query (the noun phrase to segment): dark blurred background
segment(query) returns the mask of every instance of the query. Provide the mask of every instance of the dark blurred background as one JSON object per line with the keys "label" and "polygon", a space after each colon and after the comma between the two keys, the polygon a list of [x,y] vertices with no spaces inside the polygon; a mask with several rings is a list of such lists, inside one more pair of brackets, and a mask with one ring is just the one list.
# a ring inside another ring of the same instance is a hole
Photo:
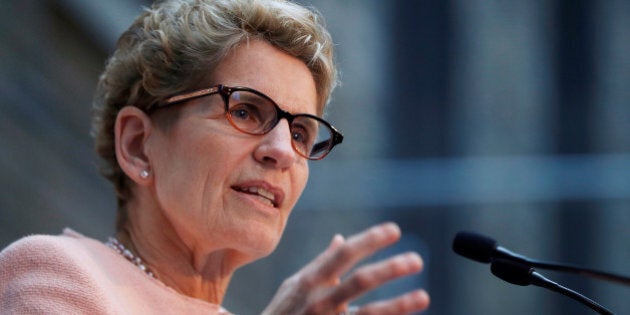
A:
{"label": "dark blurred background", "polygon": [[[412,287],[426,287],[433,297],[429,314],[593,314],[584,305],[541,288],[512,286],[492,276],[487,266],[467,260],[451,252],[452,237],[460,230],[478,231],[497,239],[503,246],[534,258],[566,262],[630,275],[630,26],[630,0],[547,0],[515,1],[457,0],[445,1],[315,0],[301,2],[318,8],[326,18],[335,39],[343,83],[335,92],[327,117],[344,132],[347,140],[324,161],[311,163],[311,181],[293,214],[278,250],[268,258],[243,269],[234,280],[224,306],[242,315],[259,313],[284,279],[326,247],[334,233],[351,234],[385,219],[400,223],[404,239],[388,253],[413,249],[422,253],[427,267],[422,275],[393,283],[357,302],[392,296]],[[21,236],[38,233],[58,234],[65,226],[102,240],[113,233],[115,202],[111,186],[97,174],[89,130],[91,99],[97,79],[116,40],[148,1],[132,0],[0,0],[0,244],[2,248]],[[551,272],[541,273],[594,299],[617,313],[630,313],[630,287]]]}

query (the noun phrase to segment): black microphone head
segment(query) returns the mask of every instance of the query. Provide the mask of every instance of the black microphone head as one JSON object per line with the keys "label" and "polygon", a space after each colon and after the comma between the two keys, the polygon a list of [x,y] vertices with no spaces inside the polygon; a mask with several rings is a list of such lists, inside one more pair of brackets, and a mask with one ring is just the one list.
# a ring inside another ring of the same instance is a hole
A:
{"label": "black microphone head", "polygon": [[530,266],[517,262],[509,260],[497,259],[492,262],[491,267],[491,272],[496,276],[501,279],[505,281],[516,285],[525,286],[532,284],[532,279],[531,274],[533,270]]}
{"label": "black microphone head", "polygon": [[495,240],[479,234],[470,232],[458,232],[454,239],[452,247],[455,252],[460,255],[479,262],[488,263],[492,260],[494,252],[497,247],[497,244]]}

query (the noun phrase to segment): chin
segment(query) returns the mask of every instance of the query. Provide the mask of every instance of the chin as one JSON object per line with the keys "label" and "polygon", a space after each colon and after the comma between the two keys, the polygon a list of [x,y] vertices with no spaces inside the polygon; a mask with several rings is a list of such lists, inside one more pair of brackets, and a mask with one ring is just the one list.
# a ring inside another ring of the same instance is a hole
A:
{"label": "chin", "polygon": [[245,239],[241,240],[245,242],[243,250],[244,252],[248,253],[248,256],[252,257],[252,261],[263,258],[271,254],[276,248],[279,243],[281,236],[276,233],[251,233],[250,231]]}

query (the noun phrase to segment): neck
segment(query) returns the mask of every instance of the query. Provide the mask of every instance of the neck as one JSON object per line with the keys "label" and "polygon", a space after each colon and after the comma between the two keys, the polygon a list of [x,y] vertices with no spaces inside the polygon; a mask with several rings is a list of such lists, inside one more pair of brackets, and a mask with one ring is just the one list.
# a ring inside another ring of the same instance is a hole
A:
{"label": "neck", "polygon": [[128,204],[129,214],[127,223],[123,229],[117,232],[116,236],[121,243],[141,259],[158,280],[182,294],[207,301],[214,304],[221,305],[234,271],[244,263],[240,256],[233,250],[217,247],[214,251],[206,248],[202,251],[187,245],[175,232],[170,222],[163,217],[158,209],[153,207],[140,209],[137,205]]}

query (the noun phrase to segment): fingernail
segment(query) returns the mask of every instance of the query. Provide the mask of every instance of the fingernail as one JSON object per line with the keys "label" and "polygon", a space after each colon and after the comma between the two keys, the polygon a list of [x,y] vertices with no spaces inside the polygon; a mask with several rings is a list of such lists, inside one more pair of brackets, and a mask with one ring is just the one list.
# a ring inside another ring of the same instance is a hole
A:
{"label": "fingernail", "polygon": [[416,263],[417,263],[420,269],[420,271],[423,267],[423,260],[421,256],[418,253],[414,252],[410,252],[405,255],[409,258],[408,259],[412,260]]}
{"label": "fingernail", "polygon": [[401,232],[399,226],[395,223],[391,222],[387,222],[382,225],[382,228],[393,234],[400,234]]}
{"label": "fingernail", "polygon": [[345,242],[345,239],[343,235],[339,234],[335,234],[332,239],[330,243],[329,248],[333,248],[342,244]]}

